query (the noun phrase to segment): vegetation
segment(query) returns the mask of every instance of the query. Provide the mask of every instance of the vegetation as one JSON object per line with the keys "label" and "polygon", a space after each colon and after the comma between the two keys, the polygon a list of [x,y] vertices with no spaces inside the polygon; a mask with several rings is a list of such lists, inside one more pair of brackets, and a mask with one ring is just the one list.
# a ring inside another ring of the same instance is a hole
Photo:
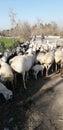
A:
{"label": "vegetation", "polygon": [[15,38],[8,38],[2,37],[4,38],[0,38],[0,51],[2,51],[7,48],[11,49],[15,47],[18,43],[17,39]]}
{"label": "vegetation", "polygon": [[1,31],[1,35],[5,36],[14,37],[19,37],[20,42],[24,42],[28,40],[30,40],[30,36],[35,35],[42,35],[43,34],[47,36],[50,35],[58,36],[59,34],[62,38],[63,36],[63,28],[60,28],[55,22],[47,23],[44,24],[40,21],[38,21],[32,25],[29,24],[31,23],[25,22],[27,21],[23,22],[21,21],[17,23],[14,28],[12,28],[9,30],[5,30]]}

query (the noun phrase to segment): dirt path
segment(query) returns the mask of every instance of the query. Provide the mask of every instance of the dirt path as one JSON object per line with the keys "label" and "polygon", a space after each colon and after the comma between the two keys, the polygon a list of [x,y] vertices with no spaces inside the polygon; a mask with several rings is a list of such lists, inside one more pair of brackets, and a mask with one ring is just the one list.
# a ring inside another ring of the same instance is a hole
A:
{"label": "dirt path", "polygon": [[48,78],[46,82],[36,94],[36,95],[33,96],[33,99],[35,104],[31,107],[30,114],[27,115],[31,115],[28,118],[28,129],[31,130],[36,130],[34,129],[39,130],[63,130],[63,80],[58,73],[58,75],[52,74],[54,75],[50,75],[52,76]]}
{"label": "dirt path", "polygon": [[[3,105],[0,108],[0,130],[4,130],[4,128],[8,128],[10,130],[63,130],[63,78],[60,77],[60,74],[53,74],[45,78],[38,78],[38,80],[30,79],[28,83],[27,84],[27,90],[24,90],[19,88],[19,92],[18,90],[15,97],[12,101],[1,104]],[[19,82],[18,87],[21,87],[20,83]]]}

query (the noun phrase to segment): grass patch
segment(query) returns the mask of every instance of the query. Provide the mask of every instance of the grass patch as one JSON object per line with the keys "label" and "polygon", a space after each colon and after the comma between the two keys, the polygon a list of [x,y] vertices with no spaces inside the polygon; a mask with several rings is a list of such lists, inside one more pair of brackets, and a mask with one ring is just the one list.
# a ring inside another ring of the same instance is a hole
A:
{"label": "grass patch", "polygon": [[7,48],[9,49],[13,49],[18,43],[18,39],[14,38],[0,38],[0,51],[1,51]]}

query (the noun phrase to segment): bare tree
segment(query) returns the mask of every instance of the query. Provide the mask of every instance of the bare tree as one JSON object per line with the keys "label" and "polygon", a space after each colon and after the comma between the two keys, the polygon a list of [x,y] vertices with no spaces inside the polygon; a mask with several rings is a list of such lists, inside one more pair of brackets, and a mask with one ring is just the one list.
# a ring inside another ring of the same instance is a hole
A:
{"label": "bare tree", "polygon": [[31,35],[31,28],[29,23],[25,21],[26,22],[20,22],[19,26],[20,32],[19,30],[20,36],[21,41],[24,41],[29,40],[29,39]]}
{"label": "bare tree", "polygon": [[16,13],[12,10],[14,9],[10,9],[10,14],[9,15],[11,23],[12,28],[14,28],[16,24]]}
{"label": "bare tree", "polygon": [[37,18],[35,23],[34,24],[33,26],[32,24],[31,33],[33,35],[41,35],[43,32],[43,21],[39,18]]}

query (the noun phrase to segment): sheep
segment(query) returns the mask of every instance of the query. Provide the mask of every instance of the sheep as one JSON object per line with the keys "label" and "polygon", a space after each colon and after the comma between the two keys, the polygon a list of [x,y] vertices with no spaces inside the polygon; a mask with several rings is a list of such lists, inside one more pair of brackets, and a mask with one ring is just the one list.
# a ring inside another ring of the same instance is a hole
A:
{"label": "sheep", "polygon": [[44,53],[40,53],[42,52],[38,53],[38,55],[36,57],[36,64],[38,62],[42,64],[42,59],[44,55]]}
{"label": "sheep", "polygon": [[40,54],[37,59],[39,59],[37,60],[41,63],[39,64],[43,64],[45,66],[46,70],[46,76],[48,76],[48,71],[52,64],[53,64],[54,60],[54,52],[52,51],[50,52],[45,53],[47,54],[41,54],[43,55]]}
{"label": "sheep", "polygon": [[13,73],[11,67],[6,63],[1,60],[0,61],[0,80],[5,81],[7,80],[12,81],[13,79]]}
{"label": "sheep", "polygon": [[7,48],[4,52],[3,56],[1,57],[2,61],[7,62],[7,60],[10,54],[10,52]]}
{"label": "sheep", "polygon": [[54,57],[54,52],[51,51],[51,52],[46,53],[43,58],[43,65],[45,66],[46,70],[46,76],[48,76],[48,72],[50,68],[54,62],[55,58]]}
{"label": "sheep", "polygon": [[39,71],[41,71],[41,75],[43,75],[44,67],[43,65],[37,64],[32,67],[34,77],[35,77],[36,80],[37,78],[37,74],[38,76]]}
{"label": "sheep", "polygon": [[6,88],[7,87],[0,82],[0,94],[3,94],[4,98],[7,100],[11,99],[13,95],[12,91]]}
{"label": "sheep", "polygon": [[12,83],[13,86],[13,81],[14,77],[11,67],[6,63],[1,60],[0,61],[0,81],[4,82],[9,81]]}
{"label": "sheep", "polygon": [[31,51],[26,55],[19,55],[15,57],[9,61],[11,68],[15,71],[22,74],[23,78],[23,81],[24,87],[26,90],[25,77],[25,73],[29,71],[34,63],[35,61],[36,52],[31,52]]}
{"label": "sheep", "polygon": [[61,67],[60,72],[62,78],[63,76],[63,56],[61,62]]}
{"label": "sheep", "polygon": [[61,62],[63,58],[63,54],[62,47],[60,47],[60,48],[56,50],[55,55],[55,59],[56,67],[56,71],[59,70],[60,71],[61,66]]}
{"label": "sheep", "polygon": [[57,63],[61,60],[62,54],[62,50],[61,49],[57,49],[55,53],[55,62]]}

